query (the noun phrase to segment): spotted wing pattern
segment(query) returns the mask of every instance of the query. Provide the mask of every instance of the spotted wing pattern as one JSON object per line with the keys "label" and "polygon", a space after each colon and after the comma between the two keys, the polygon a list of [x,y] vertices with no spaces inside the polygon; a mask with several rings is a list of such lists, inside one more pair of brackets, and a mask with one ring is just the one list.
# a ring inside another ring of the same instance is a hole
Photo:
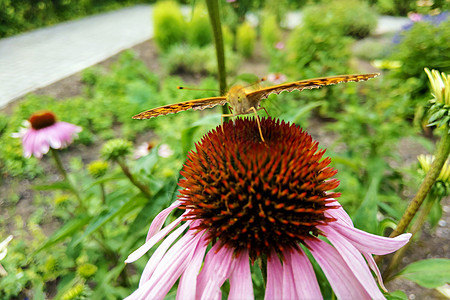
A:
{"label": "spotted wing pattern", "polygon": [[168,105],[152,109],[145,111],[133,116],[133,119],[148,119],[154,117],[175,113],[177,113],[181,111],[185,111],[190,109],[197,110],[202,110],[206,108],[211,108],[217,105],[225,105],[227,102],[225,97],[211,97],[209,98],[205,98],[187,101]]}
{"label": "spotted wing pattern", "polygon": [[379,73],[372,73],[370,74],[341,75],[336,76],[324,77],[312,79],[298,81],[287,83],[282,84],[260,89],[255,91],[250,92],[246,95],[248,99],[254,103],[257,103],[263,99],[266,99],[269,95],[274,93],[279,94],[284,91],[290,92],[296,90],[301,91],[305,89],[312,89],[319,88],[323,86],[346,82],[354,82],[365,81],[371,78],[373,78],[379,75]]}

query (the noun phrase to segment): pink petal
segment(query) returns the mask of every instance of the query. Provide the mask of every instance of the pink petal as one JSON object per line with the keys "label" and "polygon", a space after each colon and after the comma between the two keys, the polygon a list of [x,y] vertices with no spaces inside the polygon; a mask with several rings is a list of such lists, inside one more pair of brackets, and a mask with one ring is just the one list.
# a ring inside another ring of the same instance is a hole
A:
{"label": "pink petal", "polygon": [[152,255],[143,271],[140,279],[139,286],[142,286],[152,275],[154,271],[169,248],[172,244],[183,232],[189,225],[189,223],[185,223],[169,235],[161,244],[155,251]]}
{"label": "pink petal", "polygon": [[290,264],[284,263],[283,266],[282,288],[282,299],[294,299],[298,296],[297,295],[295,284],[294,282],[295,280],[293,272],[292,267]]}
{"label": "pink petal", "polygon": [[302,250],[299,252],[295,250],[291,251],[287,250],[283,252],[286,258],[285,265],[290,265],[292,269],[296,293],[295,299],[323,299],[315,274],[314,270],[308,258]]}
{"label": "pink petal", "polygon": [[272,252],[267,262],[267,281],[265,293],[265,300],[269,300],[276,299],[280,298],[282,291],[281,287],[282,287],[283,268],[281,264],[280,260],[275,252]]}
{"label": "pink petal", "polygon": [[141,257],[143,255],[158,242],[163,238],[185,218],[181,216],[178,218],[156,234],[145,243],[139,248],[129,255],[127,259],[126,258],[125,263],[130,263],[135,261]]}
{"label": "pink petal", "polygon": [[348,226],[354,227],[353,223],[350,217],[349,216],[339,203],[330,203],[329,205],[337,206],[341,206],[339,208],[335,209],[330,209],[325,212],[325,213],[327,216],[328,217],[332,217],[337,219],[337,222],[342,222]]}
{"label": "pink petal", "polygon": [[46,134],[41,131],[36,130],[36,132],[34,142],[34,154],[35,156],[40,158],[44,154],[48,153],[50,147],[45,135]]}
{"label": "pink petal", "polygon": [[386,292],[388,292],[383,282],[381,273],[376,263],[371,254],[363,253],[364,257],[365,257],[368,264],[372,270],[375,274],[377,278],[379,284],[382,289]]}
{"label": "pink petal", "polygon": [[159,265],[158,265],[150,279],[142,286],[139,287],[133,294],[137,293],[134,299],[163,299],[174,284],[190,263],[201,236],[192,232],[188,231],[166,254]]}
{"label": "pink petal", "polygon": [[368,253],[380,255],[383,255],[391,253],[397,250],[406,244],[407,244],[411,236],[410,232],[401,235],[394,238],[391,238],[374,235],[366,232],[344,224],[341,222],[332,222],[327,225],[333,227],[340,234],[345,237],[360,251],[364,253]]}
{"label": "pink petal", "polygon": [[330,226],[318,226],[319,229],[326,233],[327,238],[334,246],[363,287],[364,287],[372,299],[383,299],[383,296],[378,287],[374,279],[366,262],[359,251],[345,238],[338,233]]}
{"label": "pink petal", "polygon": [[216,243],[206,255],[204,266],[198,277],[197,290],[197,297],[204,299],[221,299],[221,292],[220,288],[233,270],[235,265],[235,259],[233,259],[233,250],[223,246],[220,250],[218,250],[220,243]]}
{"label": "pink petal", "polygon": [[167,208],[162,211],[156,216],[152,222],[147,235],[146,241],[147,241],[154,235],[158,232],[159,232],[162,226],[171,212],[180,205],[180,201],[176,200]]}
{"label": "pink petal", "polygon": [[249,257],[248,250],[240,254],[236,259],[236,264],[235,268],[231,274],[230,281],[230,292],[228,298],[230,300],[237,300],[254,299],[254,295],[253,290],[251,273],[250,270]]}
{"label": "pink petal", "polygon": [[370,299],[370,297],[342,258],[334,247],[318,239],[304,241],[311,250],[311,253],[314,257],[326,276],[338,299]]}
{"label": "pink petal", "polygon": [[196,248],[191,261],[182,275],[178,286],[177,295],[177,299],[181,300],[184,299],[196,299],[196,293],[197,279],[203,260],[208,243],[203,233],[197,233],[202,235]]}

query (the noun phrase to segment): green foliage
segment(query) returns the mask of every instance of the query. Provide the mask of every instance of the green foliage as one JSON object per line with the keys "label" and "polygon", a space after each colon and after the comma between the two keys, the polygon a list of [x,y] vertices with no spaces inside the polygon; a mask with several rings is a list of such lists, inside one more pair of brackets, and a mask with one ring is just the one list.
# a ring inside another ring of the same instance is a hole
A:
{"label": "green foliage", "polygon": [[389,54],[390,49],[392,52],[390,41],[389,42],[383,39],[377,39],[369,37],[359,41],[352,47],[354,55],[364,60],[369,61],[386,58]]}
{"label": "green foliage", "polygon": [[[200,47],[185,44],[181,45],[175,46],[162,56],[162,63],[167,72],[171,74],[187,73],[200,75],[217,74],[217,61],[214,47],[212,46]],[[235,74],[238,65],[239,57],[229,49],[225,50],[227,57],[228,73]]]}
{"label": "green foliage", "polygon": [[428,259],[415,262],[410,264],[401,271],[398,275],[402,277],[406,278],[422,286],[428,288],[435,288],[443,286],[450,281],[450,259]]}
{"label": "green foliage", "polygon": [[273,15],[269,14],[262,18],[261,31],[261,39],[266,52],[270,54],[272,51],[276,51],[275,47],[276,43],[281,42],[281,31],[278,25],[276,17]]}
{"label": "green foliage", "polygon": [[[265,0],[264,2],[264,6],[263,10],[265,15],[265,17],[267,17],[271,16],[275,18],[276,23],[279,24],[284,21],[284,19],[288,12],[290,11],[289,6],[293,6],[289,4],[289,0]],[[295,5],[298,5],[300,1],[296,1]],[[294,7],[294,9],[298,9],[298,7]]]}
{"label": "green foliage", "polygon": [[348,37],[341,36],[337,31],[332,28],[327,30],[319,31],[306,26],[300,26],[292,31],[287,42],[286,65],[286,74],[296,74],[302,78],[312,78],[320,76],[325,76],[335,74],[343,74],[349,71],[348,62],[350,58],[350,46],[352,39]]}
{"label": "green foliage", "polygon": [[186,33],[187,42],[192,46],[197,46],[202,47],[211,44],[213,39],[211,27],[208,16],[207,11],[202,5],[195,7],[192,19],[188,24],[188,29]]}
{"label": "green foliage", "polygon": [[[285,52],[282,58],[283,62],[279,64],[277,71],[281,70],[284,74],[296,79],[303,79],[350,73],[350,68],[349,64],[350,56],[350,46],[352,39],[348,37],[339,35],[339,33],[332,28],[322,31],[317,31],[305,26],[300,26],[291,32],[288,39]],[[324,111],[338,109],[341,103],[347,101],[351,94],[342,92],[342,90],[348,87],[338,86],[332,88],[328,88],[312,91],[303,92],[299,97],[306,97],[311,101],[327,100],[331,99],[320,109]]]}
{"label": "green foliage", "polygon": [[238,26],[236,36],[236,47],[238,52],[245,57],[251,57],[253,53],[256,41],[256,32],[254,28],[247,22],[244,22],[244,23]]}
{"label": "green foliage", "polygon": [[401,0],[371,0],[370,3],[374,5],[377,10],[380,14],[388,15],[403,16],[407,16],[408,13],[412,12],[416,12],[424,14],[430,13],[430,11],[447,11],[450,7],[449,2],[445,0],[425,1],[421,2],[417,1]]}
{"label": "green foliage", "polygon": [[322,31],[332,28],[339,34],[345,35],[360,39],[367,36],[376,28],[377,22],[377,15],[369,6],[366,1],[354,0],[341,0],[311,6],[304,9],[303,12],[303,21],[306,27],[308,27],[313,30]]}
{"label": "green foliage", "polygon": [[101,151],[101,155],[104,159],[108,160],[112,160],[114,161],[123,158],[131,152],[132,144],[131,142],[121,139],[112,139],[114,140],[110,140],[104,144],[102,149]]}
{"label": "green foliage", "polygon": [[227,49],[231,49],[233,48],[234,40],[234,36],[231,30],[228,26],[222,26],[222,32],[224,43],[224,48]]}
{"label": "green foliage", "polygon": [[153,11],[153,18],[154,40],[161,51],[164,52],[174,45],[179,44],[183,41],[186,34],[186,23],[180,9],[179,5],[173,1],[163,1],[155,4]]}
{"label": "green foliage", "polygon": [[416,22],[409,30],[405,31],[401,34],[401,40],[389,59],[401,61],[401,67],[394,71],[392,75],[396,78],[403,80],[410,78],[416,78],[419,80],[414,89],[410,91],[413,97],[418,97],[428,93],[428,78],[424,71],[425,66],[430,69],[436,69],[448,73],[450,72],[450,39],[450,19],[437,26],[429,22]]}

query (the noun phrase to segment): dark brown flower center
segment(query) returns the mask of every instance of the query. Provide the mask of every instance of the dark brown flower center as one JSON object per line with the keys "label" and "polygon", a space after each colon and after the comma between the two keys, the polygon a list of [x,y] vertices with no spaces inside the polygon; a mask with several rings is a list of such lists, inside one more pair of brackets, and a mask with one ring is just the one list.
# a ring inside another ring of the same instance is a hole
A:
{"label": "dark brown flower center", "polygon": [[56,120],[55,116],[52,112],[48,111],[41,111],[43,112],[38,112],[33,114],[29,119],[30,124],[31,122],[31,127],[36,130],[51,126],[51,125],[55,124]]}
{"label": "dark brown flower center", "polygon": [[315,237],[321,233],[316,227],[335,220],[324,216],[325,210],[336,207],[327,204],[340,194],[327,192],[337,187],[339,183],[337,179],[329,179],[338,172],[329,167],[330,158],[321,159],[325,150],[318,150],[318,145],[307,133],[296,126],[270,119],[261,119],[261,125],[265,143],[261,142],[257,123],[252,119],[240,119],[223,124],[223,130],[219,127],[207,134],[196,146],[196,151],[189,154],[182,173],[185,178],[179,185],[185,189],[181,191],[182,208],[188,209],[187,218],[200,221],[197,229],[202,230],[206,229],[211,240],[220,242],[222,246],[234,248],[236,254],[248,248],[252,260],[262,255],[268,256],[273,250],[280,254],[286,248],[297,249],[304,240]]}

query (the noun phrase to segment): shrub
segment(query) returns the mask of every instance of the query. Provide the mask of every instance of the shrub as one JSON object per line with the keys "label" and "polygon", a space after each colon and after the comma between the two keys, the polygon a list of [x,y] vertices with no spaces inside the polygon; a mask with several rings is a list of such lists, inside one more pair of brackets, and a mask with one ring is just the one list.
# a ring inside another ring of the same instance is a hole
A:
{"label": "shrub", "polygon": [[165,1],[156,3],[153,9],[154,39],[156,43],[160,50],[165,51],[169,49],[172,45],[178,44],[182,42],[184,38],[186,25],[182,14],[179,6],[176,2],[168,1]]}
{"label": "shrub", "polygon": [[232,49],[233,48],[234,40],[234,36],[231,30],[228,26],[222,26],[222,36],[223,34],[224,47],[228,49]]}
{"label": "shrub", "polygon": [[291,32],[286,45],[286,61],[285,72],[289,75],[297,77],[309,78],[346,73],[349,71],[348,62],[350,58],[350,48],[351,38],[339,35],[337,31],[331,28],[327,31],[317,31],[309,27],[301,26]]}
{"label": "shrub", "polygon": [[[216,74],[217,72],[217,62],[215,53],[215,49],[212,45],[205,47],[192,46],[184,44],[173,47],[166,53],[162,56],[162,62],[167,72],[171,74],[180,73],[192,73],[197,75]],[[225,49],[227,61],[227,72],[233,74],[235,73],[238,65],[238,57],[229,49]]]}
{"label": "shrub", "polygon": [[351,0],[342,0],[316,5],[310,6],[304,9],[304,16],[303,21],[306,26],[319,31],[327,30],[330,28],[336,29],[343,34],[359,39],[367,36],[376,28],[377,22],[377,14],[369,6],[366,2]]}
{"label": "shrub", "polygon": [[423,68],[436,69],[448,73],[450,70],[450,20],[447,20],[437,25],[430,22],[416,22],[409,30],[402,32],[400,43],[396,46],[395,51],[390,58],[401,62],[401,67],[393,74],[395,78],[404,79],[414,77],[420,79],[420,83],[412,94],[423,94],[428,93],[428,80]]}
{"label": "shrub", "polygon": [[247,22],[243,22],[237,29],[236,40],[236,47],[238,52],[245,57],[250,57],[252,56],[256,40],[256,32],[254,28]]}
{"label": "shrub", "polygon": [[208,44],[211,44],[212,40],[212,33],[211,26],[209,20],[208,14],[205,8],[199,5],[194,11],[192,19],[188,24],[187,39],[188,43],[192,45],[200,46],[204,46]]}
{"label": "shrub", "polygon": [[276,18],[276,16],[268,14],[262,19],[261,30],[261,39],[264,47],[267,53],[269,53],[274,50],[276,43],[280,41],[281,39],[281,31],[278,25]]}

